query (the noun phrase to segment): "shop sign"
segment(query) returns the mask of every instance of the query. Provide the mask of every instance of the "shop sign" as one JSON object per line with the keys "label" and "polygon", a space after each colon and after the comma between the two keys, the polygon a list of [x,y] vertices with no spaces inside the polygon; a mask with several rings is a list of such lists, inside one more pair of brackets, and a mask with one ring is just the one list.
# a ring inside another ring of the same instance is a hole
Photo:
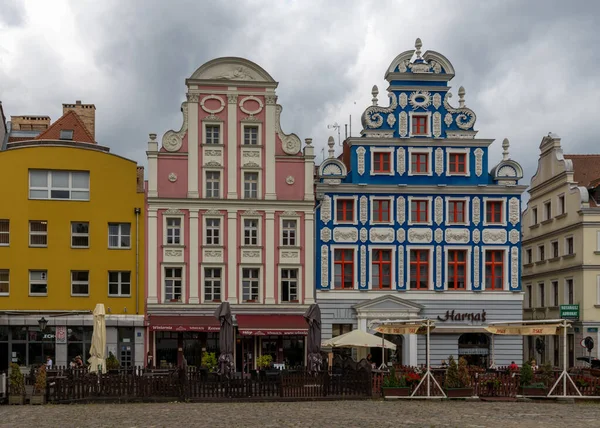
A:
{"label": "shop sign", "polygon": [[203,332],[219,332],[221,327],[215,326],[205,326],[183,325],[151,325],[149,330],[156,331],[167,331],[182,332],[186,331]]}
{"label": "shop sign", "polygon": [[66,326],[58,326],[56,327],[55,336],[56,341],[55,339],[56,344],[66,344],[67,342],[67,335]]}
{"label": "shop sign", "polygon": [[593,327],[591,328],[587,328],[587,332],[592,333],[598,333],[598,329],[597,327]]}
{"label": "shop sign", "polygon": [[240,335],[251,336],[260,336],[273,335],[277,336],[282,335],[307,335],[309,330],[268,330],[270,329],[261,330],[253,329],[255,330],[248,329],[244,330],[243,328],[239,330]]}
{"label": "shop sign", "polygon": [[438,320],[443,322],[450,321],[465,321],[465,320],[473,322],[486,322],[486,312],[487,311],[483,310],[479,313],[461,313],[454,310],[447,310],[444,317],[437,316]]}
{"label": "shop sign", "polygon": [[486,348],[459,348],[459,355],[488,355],[490,351]]}
{"label": "shop sign", "polygon": [[560,305],[560,318],[565,319],[579,320],[579,306],[578,304],[574,304],[572,305]]}

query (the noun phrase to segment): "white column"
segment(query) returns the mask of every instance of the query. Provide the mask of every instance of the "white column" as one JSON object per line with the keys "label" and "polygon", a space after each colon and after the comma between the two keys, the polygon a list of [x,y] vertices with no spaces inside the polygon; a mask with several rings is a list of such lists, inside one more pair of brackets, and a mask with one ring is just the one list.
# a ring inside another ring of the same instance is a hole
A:
{"label": "white column", "polygon": [[[227,145],[227,166],[226,164],[228,181],[227,192],[227,199],[238,199],[237,190],[238,175],[237,160],[238,149],[237,124],[237,105],[238,95],[234,94],[230,94],[228,97],[228,108],[227,125],[228,137],[227,142],[223,142]],[[234,90],[237,88],[229,88]]]}
{"label": "white column", "polygon": [[403,364],[410,366],[417,366],[418,364],[417,335],[413,334],[404,334],[403,337]]}
{"label": "white column", "polygon": [[237,261],[238,253],[237,238],[238,234],[237,223],[237,210],[228,211],[227,216],[228,225],[227,244],[228,259],[227,264],[228,274],[227,278],[228,294],[228,300],[230,304],[237,304],[239,300],[238,297],[237,286],[238,282],[237,277],[238,264]]}
{"label": "white column", "polygon": [[147,264],[148,262],[147,271],[147,282],[148,286],[147,295],[147,303],[152,304],[158,303],[157,271],[158,255],[158,230],[157,211],[153,208],[149,208],[148,213],[148,229],[147,233],[148,239],[147,245],[148,251]]}
{"label": "white column", "polygon": [[265,304],[275,304],[275,290],[278,289],[278,284],[276,284],[275,265],[275,248],[277,247],[277,243],[275,235],[274,210],[265,210],[265,242],[262,243],[265,250],[264,255],[265,277],[266,285],[265,289],[266,293],[264,301]]}
{"label": "white column", "polygon": [[276,132],[275,127],[275,111],[276,107],[275,102],[276,98],[273,96],[266,96],[265,119],[265,148],[264,152],[265,158],[264,162],[265,164],[264,175],[263,179],[266,183],[265,198],[267,200],[272,200],[276,199],[275,182],[275,147],[276,141],[275,136]]}
{"label": "white column", "polygon": [[158,144],[156,140],[156,134],[149,134],[150,140],[148,143],[147,160],[148,158],[148,197],[158,197],[158,192],[157,188],[158,186],[158,173],[157,169],[158,153]]}
{"label": "white column", "polygon": [[305,212],[305,220],[302,227],[304,227],[305,239],[303,251],[304,251],[304,274],[303,278],[304,296],[304,304],[310,304],[314,303],[315,284],[314,271],[314,214],[311,210],[310,212]]}
{"label": "white column", "polygon": [[189,255],[189,275],[190,287],[189,304],[199,304],[199,258],[199,220],[198,216],[199,214],[197,210],[190,210],[190,220],[189,243],[190,248]]}
{"label": "white column", "polygon": [[198,117],[198,103],[197,100],[194,102],[188,102],[188,198],[199,198],[199,182],[198,178],[199,168],[198,162],[199,158]]}
{"label": "white column", "polygon": [[305,191],[304,200],[309,201],[314,201],[314,161],[315,157],[314,152],[314,147],[310,144],[312,144],[312,139],[308,137],[305,141],[306,145],[304,149],[305,167],[304,177]]}

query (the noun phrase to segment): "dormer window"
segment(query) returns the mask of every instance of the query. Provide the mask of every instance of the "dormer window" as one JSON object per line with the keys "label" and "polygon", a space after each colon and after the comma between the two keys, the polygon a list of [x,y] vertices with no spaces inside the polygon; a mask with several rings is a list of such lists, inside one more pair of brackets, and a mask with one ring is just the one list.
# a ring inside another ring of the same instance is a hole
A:
{"label": "dormer window", "polygon": [[412,117],[412,136],[418,136],[420,135],[425,136],[429,134],[428,129],[428,116],[416,116],[416,115]]}
{"label": "dormer window", "polygon": [[73,135],[74,131],[72,130],[60,130],[60,134],[59,139],[62,140],[73,140]]}

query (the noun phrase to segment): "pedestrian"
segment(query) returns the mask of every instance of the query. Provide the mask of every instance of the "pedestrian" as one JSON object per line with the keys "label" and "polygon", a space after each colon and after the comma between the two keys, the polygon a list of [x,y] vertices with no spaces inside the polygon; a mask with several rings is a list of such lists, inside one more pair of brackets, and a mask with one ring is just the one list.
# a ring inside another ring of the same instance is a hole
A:
{"label": "pedestrian", "polygon": [[53,363],[53,362],[50,356],[47,356],[46,359],[46,368],[48,369],[52,369]]}
{"label": "pedestrian", "polygon": [[146,366],[148,369],[152,369],[153,367],[153,356],[151,352],[148,352],[147,355],[147,359]]}
{"label": "pedestrian", "polygon": [[516,365],[515,361],[512,361],[510,365],[509,366],[509,370],[515,372],[513,371],[517,371],[519,369],[517,363]]}

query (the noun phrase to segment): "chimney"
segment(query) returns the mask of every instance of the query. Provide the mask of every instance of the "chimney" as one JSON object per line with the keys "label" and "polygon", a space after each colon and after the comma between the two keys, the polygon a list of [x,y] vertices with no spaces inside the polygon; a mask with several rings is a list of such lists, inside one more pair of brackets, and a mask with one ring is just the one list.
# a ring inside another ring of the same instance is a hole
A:
{"label": "chimney", "polygon": [[78,99],[75,104],[63,104],[63,115],[70,111],[74,111],[79,117],[82,121],[92,136],[95,142],[95,112],[96,108],[94,104],[84,104]]}
{"label": "chimney", "polygon": [[30,131],[45,131],[50,125],[50,116],[36,116],[30,115],[28,116],[11,116],[12,130]]}

